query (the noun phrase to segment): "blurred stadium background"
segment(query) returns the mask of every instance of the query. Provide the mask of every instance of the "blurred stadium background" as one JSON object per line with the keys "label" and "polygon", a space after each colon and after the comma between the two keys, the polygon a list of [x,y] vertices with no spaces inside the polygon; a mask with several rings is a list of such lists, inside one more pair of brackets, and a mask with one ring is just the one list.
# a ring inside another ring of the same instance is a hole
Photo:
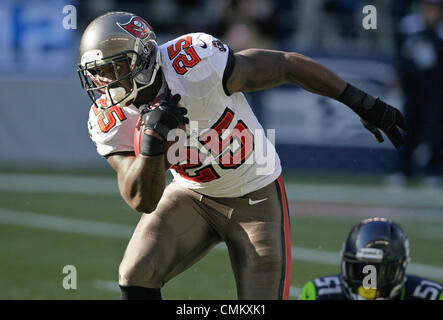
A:
{"label": "blurred stadium background", "polygon": [[[402,109],[406,98],[396,66],[398,27],[406,15],[420,12],[421,1],[393,0],[368,1],[362,0],[238,0],[234,1],[172,0],[129,1],[1,0],[0,5],[0,222],[0,299],[118,299],[117,270],[127,242],[139,216],[131,211],[119,196],[113,171],[97,154],[88,136],[86,124],[90,102],[80,86],[76,72],[78,45],[82,31],[94,17],[111,10],[131,11],[147,19],[156,31],[159,44],[185,33],[201,31],[213,34],[236,50],[252,47],[297,51],[314,58],[353,83]],[[303,284],[311,278],[339,272],[339,253],[343,241],[352,226],[365,217],[377,215],[390,217],[401,225],[410,236],[412,261],[408,271],[443,283],[443,193],[438,184],[423,185],[424,167],[431,157],[427,140],[419,145],[412,157],[416,174],[405,188],[386,183],[397,170],[398,154],[389,143],[379,144],[366,132],[352,112],[334,101],[307,93],[293,86],[283,86],[272,90],[246,95],[265,128],[276,129],[276,144],[284,169],[284,177],[290,202],[293,256],[291,299],[296,299]],[[167,299],[236,299],[235,288],[226,248],[219,246],[196,265],[166,285],[162,296]],[[377,30],[362,29],[362,9],[367,3],[377,7]],[[78,279],[77,290],[64,290],[62,286],[64,265],[76,265]],[[74,5],[77,10],[77,30],[63,29],[64,5]],[[417,50],[416,57],[421,61],[429,61],[429,50]],[[442,55],[437,76],[441,76]],[[434,103],[443,109],[443,100]]]}

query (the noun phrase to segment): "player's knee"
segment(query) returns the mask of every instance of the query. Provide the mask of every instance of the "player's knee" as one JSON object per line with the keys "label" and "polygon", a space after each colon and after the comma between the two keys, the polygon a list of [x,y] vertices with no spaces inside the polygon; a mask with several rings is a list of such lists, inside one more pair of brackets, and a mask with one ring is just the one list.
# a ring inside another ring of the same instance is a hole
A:
{"label": "player's knee", "polygon": [[124,286],[137,286],[150,287],[154,288],[160,286],[160,283],[156,283],[155,276],[156,272],[154,263],[151,261],[146,259],[141,261],[129,261],[124,258],[120,265],[119,270],[119,285]]}

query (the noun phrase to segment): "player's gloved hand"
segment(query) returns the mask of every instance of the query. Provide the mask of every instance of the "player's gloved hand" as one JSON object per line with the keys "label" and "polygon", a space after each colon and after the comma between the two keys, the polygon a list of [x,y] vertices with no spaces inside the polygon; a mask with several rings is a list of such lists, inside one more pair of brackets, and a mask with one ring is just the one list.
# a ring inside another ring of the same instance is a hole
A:
{"label": "player's gloved hand", "polygon": [[153,156],[159,155],[163,153],[163,148],[168,136],[169,131],[175,129],[181,125],[189,123],[189,119],[184,116],[188,113],[186,109],[177,105],[181,97],[178,93],[171,97],[171,94],[169,89],[157,108],[150,109],[148,105],[142,105],[139,109],[145,129],[150,129],[156,132],[162,139],[161,140],[151,135],[144,135],[142,144],[140,150],[140,154],[144,155]]}
{"label": "player's gloved hand", "polygon": [[178,127],[181,125],[189,123],[189,119],[184,116],[188,113],[186,109],[177,105],[181,97],[178,93],[171,97],[169,89],[157,108],[151,110],[147,105],[141,106],[139,110],[142,116],[142,119],[145,129],[151,129],[156,132],[166,141],[169,131]]}
{"label": "player's gloved hand", "polygon": [[380,130],[384,132],[396,149],[399,149],[404,143],[404,139],[398,128],[407,133],[407,128],[406,123],[402,114],[399,110],[389,105],[378,98],[372,96],[349,84],[348,84],[345,90],[337,100],[348,106],[359,115],[364,126],[367,130],[371,132],[379,143],[384,141],[382,134]]}

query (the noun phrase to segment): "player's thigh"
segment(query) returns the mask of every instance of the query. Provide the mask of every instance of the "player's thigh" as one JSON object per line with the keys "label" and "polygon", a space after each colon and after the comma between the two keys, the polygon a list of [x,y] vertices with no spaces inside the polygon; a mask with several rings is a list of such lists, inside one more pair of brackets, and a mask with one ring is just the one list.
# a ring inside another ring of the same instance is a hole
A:
{"label": "player's thigh", "polygon": [[174,183],[167,187],[155,211],[149,214],[143,214],[129,242],[119,269],[119,285],[135,285],[147,287],[161,287],[165,282],[191,265],[209,250],[219,239],[201,215],[199,203],[191,196],[193,194]]}
{"label": "player's thigh", "polygon": [[[281,179],[271,185],[249,195],[240,201],[236,201],[232,219],[232,223],[226,240],[236,280],[239,299],[288,299],[291,273],[291,251],[290,236],[289,215],[283,183]],[[250,204],[249,198],[253,201],[267,199],[259,203]]]}

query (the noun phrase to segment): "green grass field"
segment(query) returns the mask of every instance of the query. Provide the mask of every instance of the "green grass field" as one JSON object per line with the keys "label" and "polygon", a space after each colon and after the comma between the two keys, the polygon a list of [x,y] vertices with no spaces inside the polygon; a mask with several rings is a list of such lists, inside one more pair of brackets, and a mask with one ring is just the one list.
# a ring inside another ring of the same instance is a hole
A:
{"label": "green grass field", "polygon": [[[138,214],[131,211],[117,193],[114,178],[104,175],[96,176],[74,175],[64,176],[51,174],[29,175],[0,173],[0,281],[2,285],[0,299],[119,299],[120,295],[117,284],[118,267],[131,232],[138,220]],[[326,179],[324,185],[316,178],[312,180],[295,175],[288,175],[286,181],[289,199],[291,203],[291,232],[293,252],[291,299],[296,299],[302,285],[313,277],[339,273],[339,252],[345,237],[352,226],[364,217],[383,213],[385,209],[407,231],[411,244],[412,263],[408,271],[443,283],[443,207],[440,203],[440,195],[426,194],[417,188],[387,196],[376,180],[372,179],[355,181],[343,179]],[[195,265],[166,284],[162,292],[164,299],[236,299],[236,290],[227,252],[223,246],[218,246]],[[63,268],[67,265],[74,265],[77,271],[77,290],[67,290],[63,289]],[[380,203],[374,200],[371,192],[380,193]],[[320,212],[326,208],[326,213],[332,203],[333,210],[328,215]],[[346,185],[349,189],[336,189]],[[417,195],[417,199],[411,198],[410,194]],[[314,204],[313,209],[305,204]],[[337,181],[347,182],[338,185]]]}

